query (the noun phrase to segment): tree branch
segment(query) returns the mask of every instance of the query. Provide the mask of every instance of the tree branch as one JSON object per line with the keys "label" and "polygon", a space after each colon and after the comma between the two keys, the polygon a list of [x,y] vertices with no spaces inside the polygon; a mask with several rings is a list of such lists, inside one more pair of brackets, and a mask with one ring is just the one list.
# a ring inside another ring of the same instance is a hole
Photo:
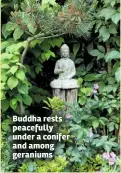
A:
{"label": "tree branch", "polygon": [[[36,35],[27,39],[27,42],[26,47],[25,47],[21,56],[21,60],[20,61],[22,65],[24,63],[24,59],[29,48],[29,46],[31,42],[32,41],[36,39],[44,39],[58,37],[63,35],[67,33],[57,34],[53,35],[44,37],[45,34],[40,33]],[[20,110],[20,114],[24,114],[24,107],[22,101],[19,105]]]}
{"label": "tree branch", "polygon": [[28,40],[27,39],[27,43],[25,48],[21,56],[21,64],[23,64],[24,59],[29,47],[29,43],[30,44]]}
{"label": "tree branch", "polygon": [[[110,62],[112,61],[108,62],[108,73],[111,73],[111,69],[112,63]],[[110,44],[106,44],[106,46],[107,54],[110,50]]]}
{"label": "tree branch", "polygon": [[21,59],[21,63],[23,64],[24,59],[27,52],[30,44],[31,42],[32,41],[36,39],[45,39],[57,37],[67,34],[65,33],[57,34],[49,36],[45,36],[44,38],[44,34],[40,33],[36,35],[27,39],[27,43],[25,48],[22,54]]}
{"label": "tree branch", "polygon": [[[65,35],[67,33],[61,33],[63,34],[58,34],[50,36],[42,37],[41,36],[41,39],[45,39],[57,37]],[[39,39],[40,39],[40,38],[36,38]]]}

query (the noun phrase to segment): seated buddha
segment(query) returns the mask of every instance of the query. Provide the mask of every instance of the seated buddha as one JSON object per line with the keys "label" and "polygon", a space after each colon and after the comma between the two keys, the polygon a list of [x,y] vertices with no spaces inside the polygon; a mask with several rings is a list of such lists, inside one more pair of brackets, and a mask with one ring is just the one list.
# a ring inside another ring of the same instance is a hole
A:
{"label": "seated buddha", "polygon": [[69,57],[69,47],[65,44],[64,43],[61,47],[60,51],[61,55],[61,59],[58,60],[55,65],[54,74],[55,74],[59,75],[57,79],[53,80],[50,84],[50,85],[52,88],[67,89],[79,88],[79,84],[78,86],[77,81],[76,79],[72,79],[76,74],[75,64],[74,63]]}

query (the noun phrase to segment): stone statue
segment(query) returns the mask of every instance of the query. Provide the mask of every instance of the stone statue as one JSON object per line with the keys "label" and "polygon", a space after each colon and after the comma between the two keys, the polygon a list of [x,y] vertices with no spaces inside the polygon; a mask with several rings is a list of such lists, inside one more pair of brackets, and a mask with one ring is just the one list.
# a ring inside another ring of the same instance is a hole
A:
{"label": "stone statue", "polygon": [[69,58],[69,47],[65,44],[64,43],[61,47],[60,51],[61,55],[61,59],[57,61],[55,66],[54,73],[59,75],[58,79],[53,80],[50,84],[51,87],[53,88],[64,89],[68,89],[79,88],[79,84],[78,86],[77,81],[76,79],[72,79],[76,74],[75,66],[74,62],[70,59]]}

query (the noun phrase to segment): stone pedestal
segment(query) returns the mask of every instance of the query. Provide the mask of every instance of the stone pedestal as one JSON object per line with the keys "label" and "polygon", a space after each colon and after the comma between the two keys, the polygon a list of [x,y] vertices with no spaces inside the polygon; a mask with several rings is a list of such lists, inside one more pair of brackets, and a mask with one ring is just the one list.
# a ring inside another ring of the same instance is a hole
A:
{"label": "stone pedestal", "polygon": [[70,103],[77,102],[77,100],[78,88],[68,89],[56,89],[58,88],[54,89],[53,87],[53,98],[54,96],[58,96],[65,102],[69,102]]}

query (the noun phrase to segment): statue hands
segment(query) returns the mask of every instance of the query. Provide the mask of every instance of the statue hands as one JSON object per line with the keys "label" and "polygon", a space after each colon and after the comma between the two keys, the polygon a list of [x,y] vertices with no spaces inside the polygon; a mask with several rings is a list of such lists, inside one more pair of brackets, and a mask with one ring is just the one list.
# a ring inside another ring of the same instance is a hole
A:
{"label": "statue hands", "polygon": [[65,72],[61,69],[57,69],[53,72],[56,74],[60,74]]}
{"label": "statue hands", "polygon": [[68,78],[68,80],[72,78],[69,76],[59,76],[59,79],[63,80],[67,80]]}

